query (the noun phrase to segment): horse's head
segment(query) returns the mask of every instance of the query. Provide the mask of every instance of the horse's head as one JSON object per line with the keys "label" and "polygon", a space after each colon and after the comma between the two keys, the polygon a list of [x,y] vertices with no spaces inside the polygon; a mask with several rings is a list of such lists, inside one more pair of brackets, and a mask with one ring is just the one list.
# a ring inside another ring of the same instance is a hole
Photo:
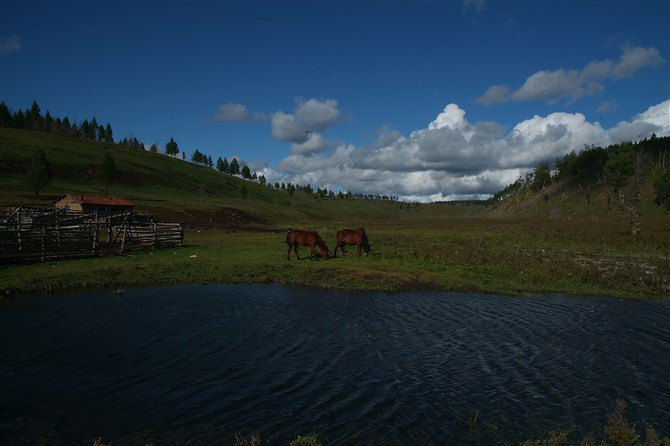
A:
{"label": "horse's head", "polygon": [[371,250],[371,246],[369,245],[367,245],[363,247],[363,250],[364,256],[370,255],[369,254]]}
{"label": "horse's head", "polygon": [[320,249],[321,253],[321,256],[323,260],[328,260],[329,258],[329,250],[327,247]]}

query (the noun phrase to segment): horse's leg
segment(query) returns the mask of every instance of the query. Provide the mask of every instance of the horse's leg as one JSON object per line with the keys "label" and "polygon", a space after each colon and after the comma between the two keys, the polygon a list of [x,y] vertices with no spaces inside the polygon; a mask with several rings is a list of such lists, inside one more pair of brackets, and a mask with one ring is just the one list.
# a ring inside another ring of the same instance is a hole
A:
{"label": "horse's leg", "polygon": [[358,255],[360,258],[361,254],[362,246],[359,242],[359,244],[357,244],[357,249]]}
{"label": "horse's leg", "polygon": [[298,243],[295,243],[294,246],[294,251],[296,256],[299,261],[300,259],[298,251]]}
{"label": "horse's leg", "polygon": [[315,246],[316,245],[312,244],[310,246],[310,260],[312,260],[312,258],[316,259],[315,252]]}
{"label": "horse's leg", "polygon": [[290,258],[291,246],[292,245],[288,244],[287,260],[291,261],[290,260]]}

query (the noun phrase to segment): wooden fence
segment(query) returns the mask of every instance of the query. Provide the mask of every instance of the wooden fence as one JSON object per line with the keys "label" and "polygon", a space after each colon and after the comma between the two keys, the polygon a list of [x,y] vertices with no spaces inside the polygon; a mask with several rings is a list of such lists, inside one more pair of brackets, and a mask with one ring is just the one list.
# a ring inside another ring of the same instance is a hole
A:
{"label": "wooden fence", "polygon": [[76,214],[22,208],[18,211],[7,212],[8,217],[0,221],[0,264],[8,264],[70,258],[117,254],[135,250],[181,246],[183,242],[183,226],[179,223],[158,223],[144,216],[129,213],[109,215],[87,214]]}

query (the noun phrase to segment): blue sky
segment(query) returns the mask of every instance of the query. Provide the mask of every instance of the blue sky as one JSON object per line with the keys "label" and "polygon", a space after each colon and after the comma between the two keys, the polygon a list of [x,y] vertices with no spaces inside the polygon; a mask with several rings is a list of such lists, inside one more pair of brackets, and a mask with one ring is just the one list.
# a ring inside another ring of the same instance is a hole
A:
{"label": "blue sky", "polygon": [[651,135],[670,135],[669,46],[669,1],[504,2],[469,1],[453,2],[315,2],[5,1],[0,4],[0,84],[2,100],[11,110],[26,109],[35,99],[44,111],[79,121],[95,116],[100,123],[111,123],[116,139],[133,135],[148,146],[156,142],[162,149],[172,136],[189,157],[197,149],[214,157],[239,158],[270,180],[310,184],[336,190],[397,195],[404,199],[429,200],[485,197],[508,184],[540,161],[551,160],[589,144],[604,145]]}

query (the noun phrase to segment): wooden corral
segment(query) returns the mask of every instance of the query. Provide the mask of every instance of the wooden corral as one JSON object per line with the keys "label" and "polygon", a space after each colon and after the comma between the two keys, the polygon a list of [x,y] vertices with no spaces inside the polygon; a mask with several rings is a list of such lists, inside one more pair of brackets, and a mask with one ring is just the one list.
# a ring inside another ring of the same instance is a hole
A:
{"label": "wooden corral", "polygon": [[183,226],[179,223],[158,223],[150,216],[128,212],[120,214],[104,215],[97,213],[78,213],[65,211],[58,209],[43,209],[19,207],[8,210],[4,218],[0,220],[0,264],[8,264],[80,257],[87,257],[123,253],[134,250],[181,246],[183,242]]}

